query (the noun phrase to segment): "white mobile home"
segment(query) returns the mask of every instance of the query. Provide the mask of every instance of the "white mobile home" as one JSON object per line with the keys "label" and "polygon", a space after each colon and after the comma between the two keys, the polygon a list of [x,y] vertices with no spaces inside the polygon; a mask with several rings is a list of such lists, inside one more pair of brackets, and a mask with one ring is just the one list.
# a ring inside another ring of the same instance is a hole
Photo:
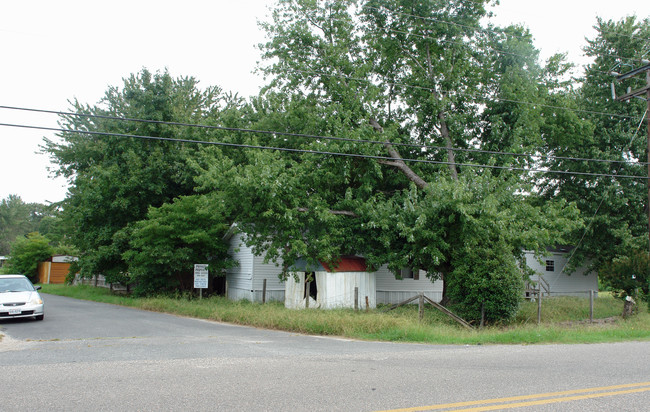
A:
{"label": "white mobile home", "polygon": [[[375,272],[368,272],[364,270],[355,270],[344,272],[327,269],[321,264],[317,268],[295,267],[293,271],[296,275],[283,282],[278,278],[283,268],[273,263],[264,263],[264,256],[255,256],[251,248],[244,244],[241,233],[232,230],[227,237],[230,243],[229,252],[239,265],[226,271],[227,296],[231,299],[236,300],[245,299],[258,302],[262,301],[263,285],[266,278],[266,300],[284,301],[287,307],[305,307],[308,293],[311,297],[310,307],[330,308],[335,307],[354,307],[353,287],[358,287],[359,293],[358,302],[360,307],[365,308],[365,297],[368,296],[369,306],[374,308],[376,304],[396,304],[421,293],[438,303],[442,297],[442,281],[431,282],[424,271],[402,270],[400,280],[384,265]],[[587,296],[589,290],[597,291],[598,287],[597,275],[593,272],[585,277],[586,269],[582,268],[570,275],[565,274],[562,270],[568,258],[569,249],[551,249],[540,263],[531,252],[525,252],[526,264],[539,273],[530,280],[541,283],[544,294],[553,296],[564,295]],[[306,291],[305,276],[312,272],[313,282],[310,286],[311,290]]]}
{"label": "white mobile home", "polygon": [[565,295],[587,297],[590,290],[598,292],[598,277],[596,273],[592,272],[585,275],[587,268],[585,267],[578,268],[575,272],[568,274],[564,270],[570,256],[572,248],[568,247],[559,247],[555,248],[549,248],[546,254],[539,261],[532,252],[526,252],[525,257],[527,266],[533,269],[537,274],[531,277],[531,281],[539,283],[544,294],[552,296]]}

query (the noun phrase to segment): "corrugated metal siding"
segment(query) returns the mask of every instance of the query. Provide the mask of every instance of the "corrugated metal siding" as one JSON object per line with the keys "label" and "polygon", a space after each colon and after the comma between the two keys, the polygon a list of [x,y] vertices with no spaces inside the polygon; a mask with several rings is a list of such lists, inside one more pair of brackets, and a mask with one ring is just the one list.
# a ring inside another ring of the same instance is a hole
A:
{"label": "corrugated metal siding", "polygon": [[229,284],[227,292],[229,300],[244,300],[253,301],[254,296],[250,289],[233,288]]}
{"label": "corrugated metal siding", "polygon": [[263,282],[265,278],[267,281],[267,292],[272,291],[277,291],[279,290],[284,291],[285,287],[284,283],[280,280],[279,276],[282,271],[281,267],[271,262],[269,263],[264,263],[264,256],[255,256],[253,259],[253,269],[252,273],[254,274],[252,286],[253,286],[253,290],[259,291],[261,298],[261,292],[263,288]]}
{"label": "corrugated metal siding", "polygon": [[340,308],[344,307],[353,309],[355,301],[355,288],[358,288],[358,304],[359,308],[365,308],[365,298],[368,297],[369,308],[376,308],[376,283],[374,274],[366,272],[316,272],[316,276],[318,291],[318,302],[321,308],[327,309]]}
{"label": "corrugated metal siding", "polygon": [[[231,238],[230,254],[240,263],[239,267],[227,270],[228,294],[231,299],[246,299],[254,301],[261,301],[263,280],[267,278],[267,300],[285,300],[285,284],[278,279],[281,268],[272,263],[263,263],[263,257],[254,257],[251,249],[242,244],[240,233]],[[442,281],[431,282],[424,271],[420,271],[418,280],[410,279],[397,280],[385,265],[376,272],[372,273],[365,286],[361,286],[364,280],[358,279],[360,291],[359,303],[361,307],[365,306],[365,296],[368,295],[371,305],[382,304],[395,304],[421,293],[435,301],[442,300]],[[555,263],[555,272],[545,272],[545,266],[536,261],[531,253],[526,253],[526,262],[530,267],[541,272],[551,286],[551,294],[571,294],[584,297],[589,290],[598,290],[597,274],[583,275],[584,270],[580,270],[569,276],[560,272],[566,262],[567,254],[555,253],[549,256]],[[325,278],[317,282],[326,282],[325,290],[319,285],[319,293],[323,291],[330,296],[323,297],[326,306],[337,305],[339,301],[354,303],[354,285],[335,282],[347,282],[342,279]],[[301,298],[304,308],[304,290],[301,288]],[[341,291],[341,296],[350,294],[351,297],[333,296]],[[373,286],[377,292],[372,292]]]}
{"label": "corrugated metal siding", "polygon": [[[377,291],[376,298],[377,300],[377,304],[397,304],[402,302],[417,295],[422,292],[412,291],[405,292],[393,291]],[[442,290],[438,291],[434,291],[424,292],[424,295],[430,299],[436,302],[440,302],[442,298]],[[419,304],[415,300],[412,304]]]}
{"label": "corrugated metal siding", "polygon": [[[304,296],[304,291],[305,287],[304,280],[305,272],[297,272],[289,274],[289,275],[285,284],[286,289],[285,294],[285,307],[291,309],[297,309],[305,307]],[[294,278],[297,277],[297,280]]]}
{"label": "corrugated metal siding", "polygon": [[237,233],[232,236],[230,240],[229,251],[230,255],[239,265],[226,270],[226,279],[228,286],[228,294],[229,298],[234,300],[245,299],[252,300],[252,296],[251,292],[252,288],[253,270],[253,254],[251,248],[247,246],[243,243],[241,234]]}

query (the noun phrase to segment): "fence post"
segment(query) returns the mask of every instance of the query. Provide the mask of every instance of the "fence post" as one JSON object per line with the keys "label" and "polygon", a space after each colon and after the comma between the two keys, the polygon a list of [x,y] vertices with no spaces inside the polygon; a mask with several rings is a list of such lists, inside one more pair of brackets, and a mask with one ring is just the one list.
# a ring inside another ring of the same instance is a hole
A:
{"label": "fence post", "polygon": [[589,315],[590,323],[593,323],[594,307],[594,290],[590,290],[589,292],[590,300]]}
{"label": "fence post", "polygon": [[306,309],[310,308],[309,307],[309,305],[310,293],[309,295],[310,287],[310,283],[312,282],[306,282],[305,285],[305,291]]}
{"label": "fence post", "polygon": [[484,301],[481,306],[481,313],[480,328],[483,329],[485,325],[485,306]]}
{"label": "fence post", "polygon": [[419,320],[421,321],[423,320],[424,310],[424,294],[422,293],[420,293],[419,298]]}
{"label": "fence post", "polygon": [[267,278],[263,279],[263,283],[262,298],[262,303],[265,304],[266,300],[267,282]]}
{"label": "fence post", "polygon": [[365,296],[366,308],[366,312],[370,311],[369,310],[369,297],[367,296]]}
{"label": "fence post", "polygon": [[358,287],[355,287],[354,290],[354,309],[355,311],[359,309],[358,294],[359,290]]}
{"label": "fence post", "polygon": [[538,293],[538,307],[537,322],[538,326],[541,322],[541,317],[542,303],[542,299],[541,286],[539,286]]}

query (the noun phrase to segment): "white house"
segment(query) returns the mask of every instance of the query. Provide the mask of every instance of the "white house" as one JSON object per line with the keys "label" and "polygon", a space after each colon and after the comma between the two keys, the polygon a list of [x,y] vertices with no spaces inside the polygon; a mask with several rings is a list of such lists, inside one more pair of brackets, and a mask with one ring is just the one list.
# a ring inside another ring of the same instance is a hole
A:
{"label": "white house", "polygon": [[[374,272],[362,270],[339,271],[328,268],[321,264],[316,267],[308,267],[303,263],[297,262],[292,272],[297,275],[289,277],[285,283],[279,279],[282,269],[279,264],[265,263],[263,256],[255,256],[251,248],[244,244],[241,233],[231,229],[226,238],[230,243],[229,250],[230,256],[239,263],[237,267],[226,270],[226,282],[227,296],[234,300],[244,299],[261,302],[264,282],[266,279],[266,300],[284,301],[287,307],[297,308],[306,306],[307,293],[311,296],[310,307],[330,308],[337,307],[354,307],[354,287],[358,288],[358,303],[361,308],[365,308],[365,297],[368,296],[368,305],[373,308],[378,304],[392,304],[401,302],[422,292],[433,301],[439,302],[442,297],[442,281],[431,282],[424,271],[402,270],[400,280],[384,265]],[[569,249],[553,249],[539,262],[531,252],[526,252],[526,264],[539,273],[530,280],[542,283],[544,293],[551,296],[562,295],[587,296],[589,290],[597,291],[598,287],[597,275],[593,273],[585,276],[586,269],[582,268],[569,275],[562,271],[568,258]],[[311,291],[305,292],[305,279],[310,273],[314,281],[310,285]]]}
{"label": "white house", "polygon": [[592,272],[586,275],[587,271],[586,267],[579,268],[569,275],[564,270],[570,256],[572,247],[559,247],[548,249],[548,253],[539,260],[535,258],[533,253],[527,251],[525,255],[526,261],[526,265],[536,271],[537,275],[531,276],[531,281],[541,284],[543,294],[547,294],[551,296],[566,295],[587,297],[590,290],[598,292],[598,277],[596,273]]}

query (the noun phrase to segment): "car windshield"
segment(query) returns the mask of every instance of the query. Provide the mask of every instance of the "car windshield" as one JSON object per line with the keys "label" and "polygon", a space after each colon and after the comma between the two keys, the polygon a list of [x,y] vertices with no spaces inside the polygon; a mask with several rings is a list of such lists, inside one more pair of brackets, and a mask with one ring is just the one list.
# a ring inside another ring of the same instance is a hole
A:
{"label": "car windshield", "polygon": [[31,283],[25,278],[0,278],[0,293],[7,292],[14,292],[33,291],[34,289]]}

